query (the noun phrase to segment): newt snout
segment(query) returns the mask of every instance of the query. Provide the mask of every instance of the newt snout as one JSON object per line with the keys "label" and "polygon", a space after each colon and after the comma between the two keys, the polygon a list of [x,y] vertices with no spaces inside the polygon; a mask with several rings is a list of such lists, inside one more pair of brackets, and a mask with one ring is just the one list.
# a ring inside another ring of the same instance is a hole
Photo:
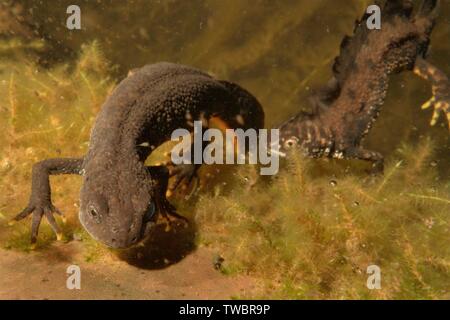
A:
{"label": "newt snout", "polygon": [[[88,179],[83,186],[80,198],[81,202],[80,205],[79,218],[82,225],[93,238],[112,248],[126,248],[134,245],[141,241],[149,232],[154,222],[156,210],[156,204],[153,195],[152,188],[146,188],[146,190],[135,189],[128,185],[129,196],[120,197],[112,195],[123,194],[122,188],[116,189],[109,185],[108,187],[102,186],[97,182],[93,187]],[[99,189],[111,188],[104,193]]]}

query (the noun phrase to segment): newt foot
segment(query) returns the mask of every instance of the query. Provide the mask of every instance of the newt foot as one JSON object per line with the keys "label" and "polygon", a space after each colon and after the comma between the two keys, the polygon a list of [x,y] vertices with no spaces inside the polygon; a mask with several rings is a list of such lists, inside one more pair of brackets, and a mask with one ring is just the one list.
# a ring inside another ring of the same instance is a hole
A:
{"label": "newt foot", "polygon": [[166,232],[170,231],[174,225],[180,225],[185,228],[187,228],[189,224],[189,223],[188,219],[182,216],[177,213],[175,207],[171,205],[167,199],[161,199],[158,203],[158,207],[161,219],[162,219],[166,226],[165,229]]}
{"label": "newt foot", "polygon": [[[449,128],[450,130],[450,87],[447,91],[441,94],[436,94],[432,96],[429,100],[422,105],[421,109],[427,109],[433,106],[434,110],[430,123],[431,126],[434,126],[437,122],[442,112],[446,116]],[[437,88],[433,87],[433,92],[438,92]]]}
{"label": "newt foot", "polygon": [[191,164],[187,164],[175,165],[169,162],[167,165],[169,172],[170,177],[175,177],[175,181],[171,184],[167,191],[167,196],[171,196],[176,189],[179,188],[185,189],[192,185],[192,188],[195,189],[198,184],[192,182],[195,180],[199,179],[198,173],[199,165]]}
{"label": "newt foot", "polygon": [[32,216],[31,239],[31,247],[33,250],[37,241],[37,236],[39,231],[39,227],[42,220],[43,216],[45,216],[52,229],[55,233],[58,241],[62,240],[62,233],[60,228],[56,222],[54,215],[54,213],[63,216],[62,212],[51,203],[52,202],[44,203],[37,201],[31,200],[27,207],[20,212],[10,223],[10,225],[27,217],[30,215]]}

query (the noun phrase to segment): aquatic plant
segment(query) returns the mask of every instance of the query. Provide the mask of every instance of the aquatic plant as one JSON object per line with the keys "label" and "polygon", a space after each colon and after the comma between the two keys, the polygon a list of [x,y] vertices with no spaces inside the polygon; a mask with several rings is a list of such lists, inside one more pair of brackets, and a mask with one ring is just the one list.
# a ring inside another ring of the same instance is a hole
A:
{"label": "aquatic plant", "polygon": [[[48,69],[38,66],[36,55],[15,48],[15,57],[0,59],[0,126],[4,129],[0,141],[0,209],[3,218],[2,222],[12,218],[28,200],[32,166],[35,162],[50,157],[59,157],[81,155],[86,152],[91,126],[97,112],[115,83],[109,76],[112,67],[103,56],[97,42],[84,45],[76,62],[70,65],[60,64]],[[74,230],[79,227],[76,215],[71,214],[78,205],[77,198],[81,180],[76,177],[64,177],[56,176],[52,178],[52,194],[56,202],[61,203],[62,210],[67,213],[67,223],[63,225],[66,238],[70,238]],[[11,229],[5,246],[29,250],[29,225],[19,223]],[[50,244],[55,239],[49,227],[44,224],[38,246],[42,247]],[[4,239],[8,229],[3,226],[0,238]]]}
{"label": "aquatic plant", "polygon": [[[441,180],[437,174],[433,157],[433,145],[430,139],[423,139],[417,146],[403,146],[389,161],[384,176],[372,177],[360,170],[346,168],[340,164],[304,159],[294,153],[280,174],[269,181],[260,181],[252,186],[247,185],[249,179],[248,168],[240,168],[241,174],[236,175],[232,190],[201,196],[195,210],[195,220],[197,224],[199,245],[210,247],[223,257],[222,272],[227,273],[246,273],[260,280],[261,288],[251,297],[294,299],[448,299],[448,286],[450,282],[450,251],[448,245],[449,238],[450,186],[447,180]],[[369,264],[381,267],[382,281],[382,290],[369,290],[366,286],[368,275],[366,271]]]}

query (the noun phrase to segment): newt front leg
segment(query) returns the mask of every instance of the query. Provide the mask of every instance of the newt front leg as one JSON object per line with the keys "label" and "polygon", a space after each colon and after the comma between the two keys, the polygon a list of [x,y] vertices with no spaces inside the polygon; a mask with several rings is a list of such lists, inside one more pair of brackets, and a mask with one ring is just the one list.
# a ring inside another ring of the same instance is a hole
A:
{"label": "newt front leg", "polygon": [[[194,164],[194,146],[192,143],[190,150],[190,157],[191,163],[187,164],[174,164],[171,160],[166,163],[165,166],[169,171],[169,176],[170,178],[174,177],[174,181],[171,185],[167,187],[167,196],[170,197],[176,189],[182,186],[186,188],[190,186],[194,179],[199,179],[198,171],[202,164]],[[202,141],[202,152],[205,148],[209,144],[210,143],[206,141]],[[194,188],[195,191],[195,185]]]}
{"label": "newt front leg", "polygon": [[189,186],[195,178],[199,179],[198,174],[198,169],[202,166],[199,164],[188,164],[174,165],[171,163],[168,164],[169,170],[169,177],[175,177],[175,181],[173,183],[168,189],[168,197],[182,184]]}
{"label": "newt front leg", "polygon": [[27,207],[20,212],[12,221],[18,221],[23,219],[32,214],[31,244],[34,246],[36,242],[40,224],[43,216],[45,216],[56,235],[59,241],[62,237],[60,228],[57,224],[53,215],[55,213],[62,216],[62,212],[53,205],[51,198],[51,191],[49,177],[50,175],[67,174],[82,174],[83,158],[55,158],[41,161],[33,165],[32,174],[32,186],[31,195]]}
{"label": "newt front leg", "polygon": [[166,226],[166,232],[171,228],[173,223],[180,224],[187,228],[189,223],[188,219],[182,216],[177,213],[175,207],[167,200],[166,195],[168,189],[169,175],[169,170],[164,166],[150,166],[146,168],[150,173],[156,184],[155,189],[155,202],[157,209],[157,213],[165,220]]}

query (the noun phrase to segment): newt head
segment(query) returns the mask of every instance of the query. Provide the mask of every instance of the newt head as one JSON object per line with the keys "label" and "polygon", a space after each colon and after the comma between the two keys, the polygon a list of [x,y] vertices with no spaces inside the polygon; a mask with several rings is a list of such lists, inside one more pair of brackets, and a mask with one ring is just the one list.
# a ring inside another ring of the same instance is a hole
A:
{"label": "newt head", "polygon": [[302,126],[303,126],[305,121],[303,113],[300,113],[286,121],[279,126],[280,132],[280,137],[279,135],[280,143],[280,151],[284,153],[298,146],[302,138],[301,133]]}
{"label": "newt head", "polygon": [[299,142],[299,138],[297,136],[293,135],[291,136],[283,137],[279,140],[281,141],[280,145],[280,149],[282,152],[286,152],[291,149],[297,146]]}
{"label": "newt head", "polygon": [[126,185],[114,185],[113,179],[103,179],[106,177],[98,177],[99,179],[85,179],[80,194],[80,203],[79,218],[81,223],[88,233],[95,239],[112,248],[127,248],[132,246],[144,239],[152,228],[156,215],[157,208],[155,199],[153,195],[154,188],[150,182],[146,188],[141,184],[135,186],[132,182],[135,179],[127,179],[131,182]]}

